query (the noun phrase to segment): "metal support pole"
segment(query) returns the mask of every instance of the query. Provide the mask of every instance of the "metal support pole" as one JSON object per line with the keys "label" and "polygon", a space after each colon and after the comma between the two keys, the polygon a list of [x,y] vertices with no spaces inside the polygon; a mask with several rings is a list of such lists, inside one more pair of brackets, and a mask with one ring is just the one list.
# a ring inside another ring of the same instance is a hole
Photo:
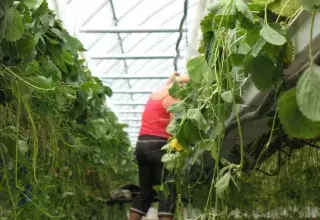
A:
{"label": "metal support pole", "polygon": [[[117,18],[113,2],[113,0],[109,0],[110,2],[111,9],[112,11],[113,17],[115,24],[116,28],[118,26],[118,22],[119,22]],[[123,54],[125,53],[123,45],[123,39],[121,37],[120,33],[117,33],[117,37],[119,42],[120,50],[121,48],[121,53]],[[128,67],[126,59],[123,59],[124,66],[126,74],[128,74]],[[131,85],[129,80],[127,80],[128,87],[131,89]],[[132,96],[130,96],[131,98],[131,100],[133,100]]]}
{"label": "metal support pole", "polygon": [[193,20],[193,26],[190,32],[190,43],[188,49],[187,55],[186,57],[187,61],[198,53],[197,51],[198,45],[199,40],[201,40],[201,36],[200,25],[201,20],[205,14],[206,4],[207,4],[207,0],[198,0],[197,11],[195,16]]}

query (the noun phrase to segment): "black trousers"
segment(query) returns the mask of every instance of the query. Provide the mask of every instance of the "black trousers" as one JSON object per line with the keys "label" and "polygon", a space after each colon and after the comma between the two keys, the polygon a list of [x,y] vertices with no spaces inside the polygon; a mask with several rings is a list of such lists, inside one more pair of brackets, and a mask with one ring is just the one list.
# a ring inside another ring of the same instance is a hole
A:
{"label": "black trousers", "polygon": [[[139,180],[141,189],[140,193],[134,202],[131,211],[146,215],[151,204],[156,194],[155,189],[154,191],[153,186],[158,185],[166,181],[168,177],[168,173],[161,161],[162,156],[166,153],[161,148],[167,144],[167,139],[159,137],[153,136],[140,136],[137,143],[135,152],[139,170]],[[175,205],[176,191],[174,186],[171,182],[171,184],[167,184],[169,191],[169,196],[165,196],[159,195],[159,204],[158,215],[173,215],[175,210]]]}

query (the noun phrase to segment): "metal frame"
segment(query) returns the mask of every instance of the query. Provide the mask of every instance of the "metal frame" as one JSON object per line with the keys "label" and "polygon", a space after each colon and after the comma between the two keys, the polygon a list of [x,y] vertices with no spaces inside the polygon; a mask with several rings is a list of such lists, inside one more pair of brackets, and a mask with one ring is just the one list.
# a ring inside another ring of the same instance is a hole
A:
{"label": "metal frame", "polygon": [[149,54],[151,55],[145,54],[108,54],[106,55],[94,55],[90,57],[91,59],[96,60],[100,60],[115,59],[119,60],[134,59],[174,59],[175,57],[175,55],[169,54],[170,55],[156,54]]}
{"label": "metal frame", "polygon": [[124,109],[116,111],[119,113],[138,113],[142,114],[143,112],[143,110],[129,110]]}
{"label": "metal frame", "polygon": [[[124,122],[129,121],[130,128],[126,129],[132,142],[136,141],[138,129],[129,129],[140,127],[140,116],[143,111],[142,107],[146,104],[146,101],[133,101],[133,98],[137,98],[136,100],[144,99],[145,95],[153,92],[152,90],[142,89],[144,82],[147,83],[151,80],[159,80],[161,83],[169,77],[161,74],[157,75],[153,74],[147,75],[150,71],[146,72],[147,69],[157,69],[159,73],[163,70],[172,71],[169,64],[176,56],[176,54],[168,54],[167,49],[159,54],[150,54],[151,50],[158,45],[165,39],[171,36],[170,33],[173,34],[179,31],[178,27],[169,27],[168,22],[180,16],[180,10],[173,6],[176,0],[171,0],[161,3],[158,9],[153,12],[149,11],[146,12],[147,16],[140,23],[137,27],[118,26],[119,20],[124,19],[130,12],[141,4],[145,0],[140,0],[133,4],[131,8],[118,17],[117,16],[114,3],[117,3],[113,0],[106,0],[96,8],[92,14],[82,23],[80,33],[84,33],[88,34],[92,33],[95,40],[90,46],[88,50],[92,49],[106,34],[116,34],[118,42],[113,48],[108,51],[106,55],[94,54],[88,59],[97,60],[97,66],[107,60],[119,60],[106,69],[110,74],[115,66],[121,64],[121,68],[125,68],[122,74],[116,75],[106,75],[101,78],[104,81],[112,82],[115,80],[123,81],[122,87],[118,90],[112,91],[115,95],[114,101],[120,100],[120,102],[111,103],[117,108],[116,112],[120,114],[119,120]],[[134,48],[145,42],[146,37],[140,39],[128,48],[124,49],[123,41],[133,33],[143,34],[147,36],[157,33],[169,33],[168,36],[162,37],[157,43],[157,39],[148,47],[147,51],[141,51],[145,54],[138,54],[134,53]],[[109,2],[115,27],[93,29],[95,28],[85,27],[93,17],[109,4]],[[174,16],[165,16],[166,21],[161,26],[155,27],[146,26],[145,23],[157,15],[159,18],[159,13],[165,11],[170,5],[172,7]],[[133,67],[135,68],[141,66],[140,69],[143,68],[144,75],[128,74],[128,68],[139,60],[152,60],[160,60],[149,64],[147,61]],[[120,47],[120,54],[111,54],[116,51],[113,49]],[[187,10],[199,3],[193,2]],[[120,97],[124,97],[129,102],[122,101]],[[181,31],[188,32],[185,26]],[[169,50],[174,44],[169,43]],[[126,60],[134,60],[128,64]],[[162,44],[161,49],[167,46]],[[184,56],[179,56],[179,59],[184,58]],[[73,0],[67,0],[69,4]],[[151,81],[153,84],[157,81]],[[165,59],[169,61],[164,62]],[[124,87],[130,89],[123,89]],[[124,108],[131,107],[128,109]]]}
{"label": "metal frame", "polygon": [[[96,33],[94,34],[100,33],[104,33],[102,34],[109,33],[131,33],[129,34],[136,33],[172,33],[179,32],[179,29],[177,28],[158,27],[140,27],[142,26],[136,27],[119,27],[115,26],[117,27],[111,27],[99,29],[93,28],[84,28],[80,29],[80,33]],[[186,29],[181,30],[186,33],[187,29]]]}
{"label": "metal frame", "polygon": [[120,74],[118,75],[108,75],[104,77],[101,77],[102,80],[117,79],[168,79],[168,76],[166,75],[141,75],[125,74]]}
{"label": "metal frame", "polygon": [[126,90],[115,90],[114,89],[113,94],[120,94],[122,93],[129,94],[133,93],[138,94],[150,94],[155,91],[151,90],[147,90],[139,89],[128,89]]}
{"label": "metal frame", "polygon": [[115,105],[131,105],[129,106],[136,105],[144,105],[147,103],[145,102],[116,102],[112,104]]}

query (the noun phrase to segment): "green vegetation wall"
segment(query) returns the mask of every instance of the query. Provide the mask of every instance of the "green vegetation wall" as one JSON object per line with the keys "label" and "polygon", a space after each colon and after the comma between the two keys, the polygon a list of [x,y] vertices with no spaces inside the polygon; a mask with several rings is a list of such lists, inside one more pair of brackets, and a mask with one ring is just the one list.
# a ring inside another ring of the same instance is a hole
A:
{"label": "green vegetation wall", "polygon": [[84,60],[79,59],[77,51],[84,51],[83,46],[79,40],[69,35],[63,27],[62,23],[55,19],[55,14],[49,10],[47,2],[40,0],[1,0],[0,5],[0,188],[0,219],[47,219],[55,217],[60,217],[64,219],[88,219],[92,217],[100,218],[106,214],[104,201],[108,198],[110,190],[124,183],[135,181],[135,174],[136,168],[132,160],[129,138],[123,129],[126,125],[119,123],[115,114],[106,107],[105,96],[112,96],[112,90],[91,74],[84,64]]}
{"label": "green vegetation wall", "polygon": [[[182,101],[171,106],[170,111],[176,115],[169,125],[168,130],[183,148],[167,145],[168,153],[162,158],[173,175],[158,189],[166,192],[166,183],[175,181],[179,193],[176,217],[184,220],[183,209],[186,201],[201,211],[197,219],[255,219],[259,217],[265,219],[320,219],[319,203],[320,159],[319,143],[320,125],[320,62],[314,56],[316,51],[312,44],[314,35],[312,31],[317,30],[320,6],[320,0],[220,0],[208,6],[208,13],[201,22],[202,42],[199,51],[200,55],[190,60],[187,65],[190,82],[181,88],[176,83],[169,92]],[[309,43],[309,58],[307,66],[303,71],[289,76],[287,69],[295,62],[296,46],[292,40],[292,32],[296,30],[293,24],[297,24],[301,15],[309,17],[310,23],[304,24],[312,27],[304,40]],[[264,98],[258,102],[248,102],[253,95],[249,90],[254,86]]]}

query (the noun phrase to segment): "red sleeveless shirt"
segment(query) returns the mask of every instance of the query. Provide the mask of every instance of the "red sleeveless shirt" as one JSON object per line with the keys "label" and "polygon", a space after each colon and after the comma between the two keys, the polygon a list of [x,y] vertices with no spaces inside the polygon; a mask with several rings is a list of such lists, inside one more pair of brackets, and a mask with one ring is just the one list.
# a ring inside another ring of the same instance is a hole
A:
{"label": "red sleeveless shirt", "polygon": [[157,100],[151,99],[149,99],[146,105],[142,116],[142,121],[139,136],[149,135],[166,138],[169,138],[170,136],[166,131],[166,129],[170,121],[170,115],[169,113],[163,105],[162,103],[162,99]]}

